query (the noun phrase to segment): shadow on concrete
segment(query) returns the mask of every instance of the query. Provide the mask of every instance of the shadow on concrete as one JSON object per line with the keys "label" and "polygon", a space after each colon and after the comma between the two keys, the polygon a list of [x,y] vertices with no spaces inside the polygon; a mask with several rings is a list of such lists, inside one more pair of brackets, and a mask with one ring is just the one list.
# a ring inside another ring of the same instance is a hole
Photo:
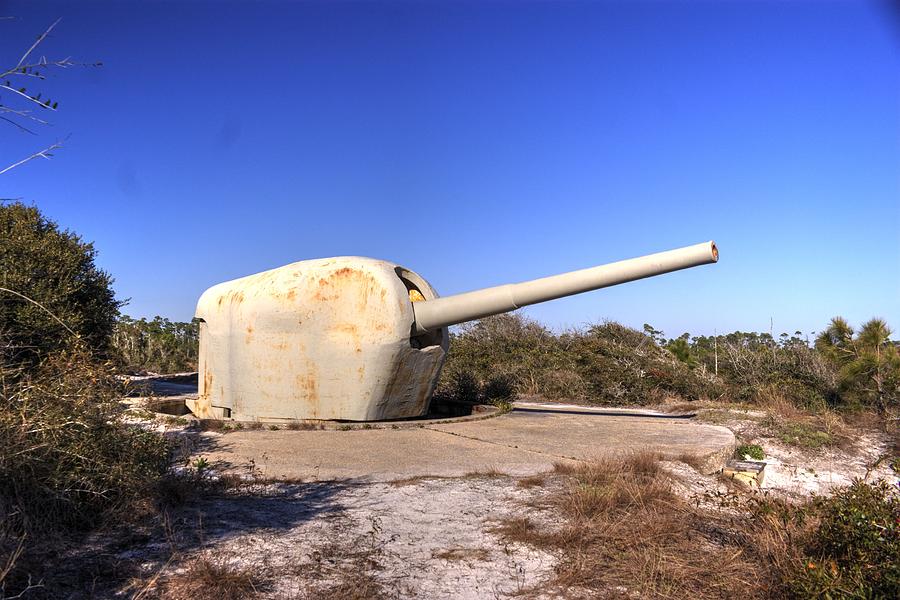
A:
{"label": "shadow on concrete", "polygon": [[359,484],[350,481],[330,482],[276,483],[251,482],[236,489],[222,493],[207,495],[178,510],[173,519],[175,534],[174,545],[182,553],[188,553],[204,546],[250,533],[267,534],[290,530],[323,515],[340,515],[345,508],[338,498],[342,492]]}
{"label": "shadow on concrete", "polygon": [[[190,552],[205,544],[248,533],[293,529],[305,522],[326,514],[337,514],[345,510],[338,497],[345,491],[363,484],[354,480],[330,481],[273,480],[266,473],[267,455],[263,454],[249,465],[238,465],[219,459],[209,466],[211,474],[229,474],[227,486],[204,485],[192,499],[170,511],[169,517],[176,526],[175,545],[180,552]],[[232,445],[227,435],[205,434],[196,431],[181,435],[186,442],[184,457],[201,457],[206,454],[227,452]]]}
{"label": "shadow on concrete", "polygon": [[532,413],[561,414],[590,415],[599,417],[604,416],[631,417],[638,418],[665,419],[690,419],[696,416],[696,413],[677,414],[647,413],[599,409],[584,409],[584,410],[565,408],[543,408],[521,407],[517,406],[513,408],[513,413],[523,412]]}

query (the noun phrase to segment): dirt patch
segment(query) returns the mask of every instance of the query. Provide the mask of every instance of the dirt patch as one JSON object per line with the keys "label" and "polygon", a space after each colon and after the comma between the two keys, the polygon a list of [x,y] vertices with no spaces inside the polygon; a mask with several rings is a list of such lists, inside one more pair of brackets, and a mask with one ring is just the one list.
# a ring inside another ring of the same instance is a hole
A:
{"label": "dirt patch", "polygon": [[[492,531],[499,522],[522,512],[534,495],[529,490],[517,487],[515,478],[474,475],[456,479],[425,479],[399,486],[388,483],[356,483],[265,484],[250,494],[244,492],[206,499],[172,517],[171,536],[178,558],[167,565],[152,545],[127,550],[119,558],[143,563],[147,578],[156,577],[148,597],[177,598],[171,590],[193,589],[187,584],[201,565],[207,574],[226,565],[239,581],[247,582],[240,574],[253,573],[254,598],[323,597],[483,598],[515,594],[547,578],[556,564],[549,554],[521,545],[505,543]],[[364,595],[352,596],[351,590],[367,590]]]}

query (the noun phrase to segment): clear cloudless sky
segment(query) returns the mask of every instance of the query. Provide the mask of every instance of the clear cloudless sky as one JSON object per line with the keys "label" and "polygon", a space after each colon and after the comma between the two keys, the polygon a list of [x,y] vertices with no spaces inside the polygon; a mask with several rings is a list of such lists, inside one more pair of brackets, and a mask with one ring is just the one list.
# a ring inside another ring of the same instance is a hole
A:
{"label": "clear cloudless sky", "polygon": [[354,254],[391,260],[420,272],[444,295],[551,274],[714,239],[722,250],[720,263],[535,306],[524,312],[556,329],[609,318],[637,327],[649,322],[669,335],[751,330],[817,331],[837,313],[857,324],[878,315],[900,329],[900,19],[889,3],[845,2],[397,2],[32,2],[0,2],[0,35],[0,59],[12,64],[47,24],[62,19],[40,51],[47,56],[104,62],[103,68],[74,68],[56,73],[43,89],[61,103],[52,125],[33,137],[5,126],[0,141],[3,167],[58,138],[70,137],[52,161],[33,161],[0,177],[0,198],[20,198],[97,245],[99,265],[113,274],[127,314],[188,320],[200,293],[212,284],[307,258]]}

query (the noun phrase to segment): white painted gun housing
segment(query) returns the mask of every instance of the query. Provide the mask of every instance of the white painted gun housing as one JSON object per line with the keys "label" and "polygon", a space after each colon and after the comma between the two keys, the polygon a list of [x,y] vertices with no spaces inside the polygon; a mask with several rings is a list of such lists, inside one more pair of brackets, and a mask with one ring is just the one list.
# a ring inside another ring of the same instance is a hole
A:
{"label": "white painted gun housing", "polygon": [[448,326],[541,302],[717,261],[719,252],[713,242],[706,243],[558,275],[439,298],[431,285],[416,273],[390,262],[360,257],[343,257],[302,261],[211,287],[198,300],[196,315],[200,321],[199,387],[197,400],[187,402],[193,413],[202,418],[224,418],[268,422],[284,422],[309,419],[365,421],[417,417],[426,413],[449,346]]}

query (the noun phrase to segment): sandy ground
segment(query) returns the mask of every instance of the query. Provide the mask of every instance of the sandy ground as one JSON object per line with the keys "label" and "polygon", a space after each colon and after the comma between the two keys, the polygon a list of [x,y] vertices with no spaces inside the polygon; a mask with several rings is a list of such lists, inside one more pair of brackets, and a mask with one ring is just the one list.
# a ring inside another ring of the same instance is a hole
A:
{"label": "sandy ground", "polygon": [[[180,561],[163,569],[162,578],[179,577],[192,557],[204,555],[239,570],[250,568],[259,574],[259,598],[302,598],[315,596],[315,589],[339,582],[357,569],[366,568],[390,598],[498,598],[517,594],[548,578],[554,565],[554,557],[523,546],[504,544],[491,531],[499,519],[523,514],[539,491],[518,487],[514,478],[499,476],[472,476],[464,478],[437,478],[393,483],[365,483],[345,482],[258,485],[253,490],[204,500],[174,516],[174,542],[180,551]],[[150,556],[162,549],[155,543],[121,552],[118,559],[126,560]],[[147,578],[160,569],[161,559],[145,561],[143,567]]]}
{"label": "sandy ground", "polygon": [[[551,433],[545,443],[555,456],[536,458],[530,469],[501,473],[473,474],[472,464],[437,477],[420,470],[387,469],[378,477],[340,477],[328,482],[316,476],[293,479],[291,483],[266,483],[268,477],[276,476],[263,454],[258,462],[234,461],[227,466],[259,482],[215,497],[202,497],[173,516],[166,541],[155,537],[121,552],[118,559],[140,562],[145,582],[158,573],[160,581],[181,576],[193,557],[204,556],[239,570],[248,568],[258,574],[259,598],[315,598],[318,591],[360,572],[378,583],[389,598],[458,598],[543,597],[550,592],[533,590],[552,577],[556,557],[524,546],[504,544],[492,530],[503,518],[527,516],[543,522],[557,517],[540,505],[549,488],[516,485],[526,473],[550,470],[559,456],[566,456]],[[722,423],[744,440],[757,442],[765,449],[767,466],[764,491],[788,498],[798,498],[850,483],[855,478],[899,480],[886,464],[872,467],[887,448],[888,440],[867,432],[845,449],[802,450],[784,445],[759,429],[759,415],[749,414]],[[493,447],[504,456],[517,444],[516,430],[534,442],[549,419],[584,419],[586,432],[596,427],[595,418],[542,412],[518,422],[514,415],[465,424],[466,437],[491,439],[474,447],[474,456]],[[334,445],[295,445],[294,452],[343,447],[353,452],[371,452],[367,436],[397,434],[401,431],[247,431],[213,435],[219,452],[227,441],[239,448],[254,448],[272,436],[293,434],[299,439],[327,439],[308,435],[328,433]],[[705,474],[672,456],[662,464],[674,475],[677,490],[697,503],[729,488],[715,473]],[[605,421],[621,431],[620,440],[628,440],[627,415],[606,415]],[[192,442],[185,445],[190,461],[210,457],[210,447]],[[402,458],[391,456],[388,461],[431,464],[413,449],[405,448]],[[169,421],[155,425],[186,441],[190,437],[183,425]],[[425,436],[451,440],[461,436],[435,430]],[[573,427],[571,420],[555,431],[560,438]],[[165,563],[173,547],[179,559]],[[634,450],[647,449],[646,442],[631,444]],[[446,454],[453,446],[437,445]],[[546,486],[559,485],[548,477]]]}
{"label": "sandy ground", "polygon": [[827,494],[835,488],[849,485],[856,479],[871,481],[882,479],[896,486],[900,481],[887,460],[879,460],[891,455],[891,443],[887,435],[872,431],[852,430],[844,433],[852,438],[841,446],[812,449],[788,445],[778,439],[762,423],[767,414],[760,411],[737,411],[732,409],[725,412],[727,418],[717,421],[734,432],[743,443],[757,444],[764,450],[766,467],[762,488],[782,497],[800,499],[813,495]]}

